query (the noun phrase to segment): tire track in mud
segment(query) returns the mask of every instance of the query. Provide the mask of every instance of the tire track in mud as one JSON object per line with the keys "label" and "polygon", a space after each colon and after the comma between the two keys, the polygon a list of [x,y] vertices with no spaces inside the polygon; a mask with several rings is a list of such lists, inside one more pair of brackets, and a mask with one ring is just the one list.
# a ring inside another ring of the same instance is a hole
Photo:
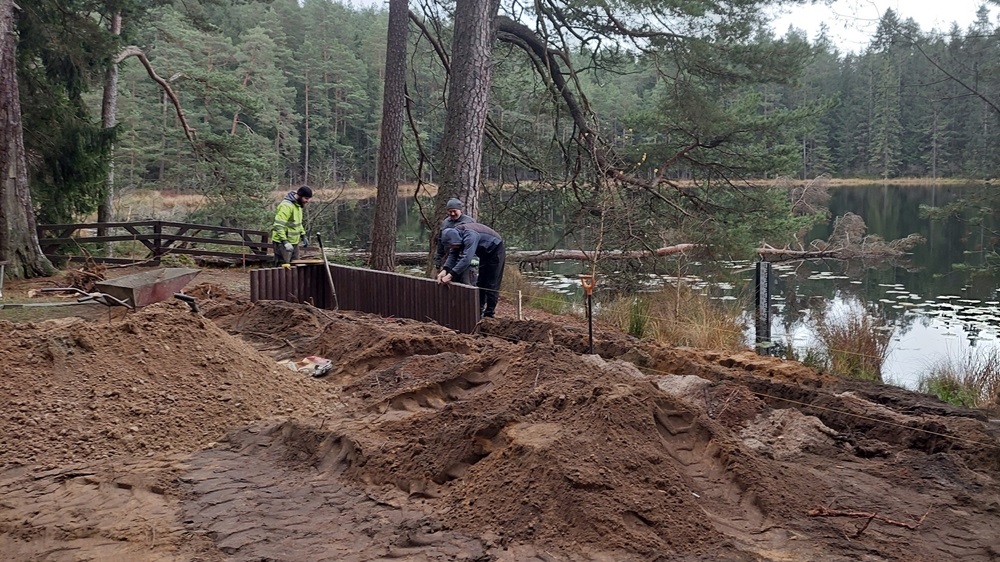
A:
{"label": "tire track in mud", "polygon": [[170,463],[141,461],[115,466],[115,472],[122,471],[128,476],[111,477],[107,468],[102,471],[80,467],[42,471],[24,467],[9,469],[0,474],[0,559],[40,562],[76,562],[122,560],[156,562],[180,562],[216,560],[214,558],[199,558],[196,552],[212,545],[185,531],[178,520],[176,506],[163,487],[151,481],[150,476],[168,469]]}
{"label": "tire track in mud", "polygon": [[355,446],[346,438],[308,426],[288,422],[276,426],[252,428],[232,435],[225,444],[200,452],[189,460],[190,471],[182,478],[189,496],[181,503],[184,523],[191,530],[207,534],[227,559],[238,561],[333,561],[344,562],[382,560],[435,561],[495,561],[558,562],[569,560],[525,545],[500,544],[445,529],[419,501],[419,493],[405,494],[386,485],[373,493],[337,477],[357,460]]}
{"label": "tire track in mud", "polygon": [[456,376],[437,382],[433,382],[395,396],[375,407],[383,413],[390,412],[403,412],[410,413],[441,410],[451,403],[470,399],[482,393],[489,392],[494,386],[494,380],[496,373],[506,368],[506,362],[501,362],[481,372],[472,372]]}
{"label": "tire track in mud", "polygon": [[766,517],[757,504],[756,497],[743,486],[727,469],[724,452],[713,439],[711,431],[690,412],[671,408],[665,404],[660,404],[654,412],[654,422],[668,455],[675,460],[680,471],[686,478],[690,487],[697,496],[703,510],[720,530],[730,535],[736,530],[739,534],[758,533],[766,522]]}

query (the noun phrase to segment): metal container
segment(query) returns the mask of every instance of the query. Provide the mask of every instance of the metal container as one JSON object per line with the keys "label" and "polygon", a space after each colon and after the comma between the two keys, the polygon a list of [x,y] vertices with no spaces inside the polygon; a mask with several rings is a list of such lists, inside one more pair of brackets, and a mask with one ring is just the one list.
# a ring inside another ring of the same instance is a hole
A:
{"label": "metal container", "polygon": [[166,300],[178,292],[192,280],[202,270],[189,268],[161,268],[140,273],[123,276],[115,279],[103,281],[95,284],[95,290],[102,292],[130,304],[133,308],[138,308]]}

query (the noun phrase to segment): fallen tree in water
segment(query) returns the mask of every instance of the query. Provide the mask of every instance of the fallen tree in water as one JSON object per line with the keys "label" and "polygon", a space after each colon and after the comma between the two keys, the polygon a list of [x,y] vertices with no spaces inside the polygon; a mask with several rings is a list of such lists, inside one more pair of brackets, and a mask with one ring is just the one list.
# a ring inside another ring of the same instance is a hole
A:
{"label": "fallen tree in water", "polygon": [[[806,246],[777,248],[766,244],[755,251],[761,260],[777,263],[791,261],[823,259],[870,261],[885,261],[903,258],[917,245],[925,241],[918,233],[892,241],[886,241],[878,235],[866,234],[867,228],[862,218],[854,213],[847,213],[835,221],[833,232],[827,240],[814,240]],[[506,255],[507,262],[534,263],[562,260],[592,261],[645,259],[685,254],[697,254],[708,250],[707,245],[684,243],[650,250],[603,250],[599,251],[562,249],[510,251]],[[400,252],[396,254],[396,262],[401,265],[423,265],[430,261],[429,252]],[[337,255],[351,259],[367,259],[368,252],[346,252]]]}
{"label": "fallen tree in water", "polygon": [[[546,250],[507,251],[506,258],[507,262],[530,263],[535,263],[560,260],[568,260],[591,261],[595,259],[595,251],[562,249]],[[680,244],[648,251],[626,251],[616,250],[596,252],[597,260],[643,259],[653,257],[660,257],[698,251],[706,247],[696,244]],[[425,252],[397,252],[396,257],[397,263],[401,265],[421,265],[429,261],[429,254]],[[364,259],[368,256],[368,252],[349,252],[337,255],[349,258]]]}

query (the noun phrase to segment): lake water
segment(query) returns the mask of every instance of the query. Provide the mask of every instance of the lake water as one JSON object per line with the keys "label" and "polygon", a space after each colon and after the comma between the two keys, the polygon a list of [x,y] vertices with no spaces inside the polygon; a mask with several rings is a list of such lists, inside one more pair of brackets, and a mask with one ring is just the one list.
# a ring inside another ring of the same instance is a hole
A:
{"label": "lake water", "polygon": [[[810,322],[810,299],[823,298],[833,310],[850,308],[857,311],[864,303],[877,304],[894,330],[883,375],[886,381],[915,389],[919,378],[934,364],[948,359],[958,364],[970,355],[997,350],[1000,321],[996,280],[991,277],[972,277],[953,268],[955,262],[980,263],[984,256],[980,250],[986,232],[979,229],[968,232],[968,226],[957,218],[943,223],[920,218],[919,205],[942,205],[970,190],[983,187],[879,187],[865,186],[832,189],[830,208],[834,217],[852,211],[865,219],[869,234],[877,234],[888,240],[901,238],[911,233],[921,234],[928,241],[914,248],[908,267],[887,267],[859,270],[835,263],[809,263],[776,265],[775,272],[776,315],[772,329],[772,338],[782,338],[799,349],[815,344]],[[833,222],[811,232],[811,238],[827,238]]]}
{"label": "lake water", "polygon": [[[969,231],[961,221],[935,222],[919,218],[919,205],[943,205],[971,189],[984,189],[976,186],[862,186],[831,188],[831,216],[852,212],[864,218],[869,232],[891,241],[917,232],[928,240],[914,249],[908,267],[884,266],[873,270],[832,261],[774,264],[772,284],[773,306],[772,339],[801,350],[818,345],[810,322],[816,307],[824,303],[833,314],[863,307],[862,303],[877,304],[894,330],[883,374],[885,381],[912,388],[933,364],[949,359],[958,362],[972,354],[999,349],[1000,343],[1000,299],[995,278],[974,277],[952,270],[953,262],[979,263],[985,231]],[[691,268],[683,280],[716,298],[752,303],[753,263],[724,263],[722,269]],[[367,248],[373,202],[367,201],[337,206],[329,237],[343,247]],[[399,250],[421,250],[427,247],[427,235],[412,200],[401,200],[399,218]],[[579,296],[579,263],[551,263],[546,270],[532,274],[537,282],[555,290]],[[827,238],[832,228],[832,222],[816,227],[807,239]],[[537,240],[538,247],[546,247],[550,240]]]}

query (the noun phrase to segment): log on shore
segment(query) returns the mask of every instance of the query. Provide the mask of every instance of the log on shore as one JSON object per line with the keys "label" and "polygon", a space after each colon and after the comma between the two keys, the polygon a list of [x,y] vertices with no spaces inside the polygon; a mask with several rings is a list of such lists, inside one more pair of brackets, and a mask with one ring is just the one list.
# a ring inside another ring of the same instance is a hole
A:
{"label": "log on shore", "polygon": [[[851,246],[823,249],[797,250],[768,247],[757,248],[757,254],[762,260],[776,263],[816,259],[827,259],[844,260],[873,258],[882,259],[896,259],[906,255],[905,250],[890,248],[865,249]],[[544,250],[510,251],[505,258],[512,263],[536,263],[559,260],[591,261],[595,255],[594,251],[556,249]],[[643,259],[689,253],[704,249],[704,245],[685,243],[649,251],[602,251],[597,253],[597,260]],[[398,252],[395,257],[398,265],[426,265],[430,260],[428,252]],[[335,254],[341,258],[368,260],[368,252],[349,252]]]}
{"label": "log on shore", "polygon": [[[540,251],[536,250],[522,251],[508,251],[506,257],[507,262],[528,263],[534,263],[558,260],[570,260],[589,261],[594,258],[595,253],[591,251],[560,249]],[[666,247],[651,251],[602,251],[597,254],[597,260],[603,260],[640,259],[654,257],[662,257],[692,251],[701,246],[696,244],[679,244],[674,246]],[[429,254],[425,252],[397,252],[395,261],[400,265],[425,265],[429,260]],[[336,254],[341,257],[367,260],[368,252],[351,252]]]}

